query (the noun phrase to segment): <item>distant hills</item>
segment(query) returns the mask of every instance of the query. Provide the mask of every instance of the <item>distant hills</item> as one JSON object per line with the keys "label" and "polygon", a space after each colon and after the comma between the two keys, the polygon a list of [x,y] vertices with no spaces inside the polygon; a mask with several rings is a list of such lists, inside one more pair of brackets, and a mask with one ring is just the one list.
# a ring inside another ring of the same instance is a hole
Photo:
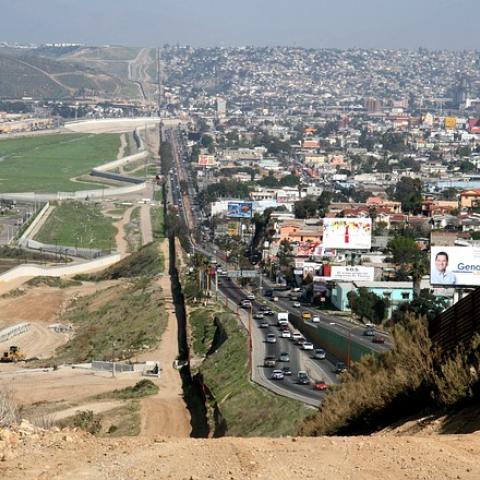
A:
{"label": "distant hills", "polygon": [[107,98],[138,98],[140,94],[138,87],[129,80],[129,63],[135,59],[141,49],[124,47],[43,47],[28,49],[5,48],[0,48],[0,98],[9,99],[26,97],[59,99],[71,97],[92,96]]}

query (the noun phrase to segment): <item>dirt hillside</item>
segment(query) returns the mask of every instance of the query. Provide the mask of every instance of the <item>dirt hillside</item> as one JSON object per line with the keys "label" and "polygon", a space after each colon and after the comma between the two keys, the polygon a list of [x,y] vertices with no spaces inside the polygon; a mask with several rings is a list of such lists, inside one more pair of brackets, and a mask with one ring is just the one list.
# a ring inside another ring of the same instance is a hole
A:
{"label": "dirt hillside", "polygon": [[80,432],[31,433],[27,432],[22,434],[0,433],[0,447],[4,447],[3,460],[0,464],[0,476],[11,480],[30,479],[54,480],[65,479],[73,480],[84,479],[100,480],[125,479],[131,480],[144,479],[196,480],[211,479],[223,480],[264,479],[287,480],[297,479],[336,480],[350,479],[361,480],[448,480],[452,479],[477,480],[480,476],[480,434],[460,436],[408,437],[355,437],[259,439],[242,439],[224,438],[215,440],[167,439],[160,437],[149,440],[144,438],[111,440],[97,439]]}

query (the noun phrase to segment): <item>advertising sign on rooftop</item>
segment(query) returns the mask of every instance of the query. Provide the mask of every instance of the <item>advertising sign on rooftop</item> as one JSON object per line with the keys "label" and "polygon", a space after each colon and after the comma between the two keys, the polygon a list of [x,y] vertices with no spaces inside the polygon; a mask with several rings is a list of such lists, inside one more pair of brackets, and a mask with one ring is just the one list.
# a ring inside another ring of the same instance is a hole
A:
{"label": "advertising sign on rooftop", "polygon": [[200,154],[198,157],[198,165],[207,167],[210,166],[215,166],[216,164],[215,156],[213,155]]}
{"label": "advertising sign on rooftop", "polygon": [[464,247],[431,247],[431,260],[430,281],[432,285],[449,287],[460,286],[480,286],[480,248]]}
{"label": "advertising sign on rooftop", "polygon": [[372,226],[372,220],[369,218],[324,218],[323,246],[326,248],[349,250],[354,249],[368,250],[371,248]]}
{"label": "advertising sign on rooftop", "polygon": [[253,211],[253,202],[244,202],[240,201],[238,202],[228,202],[227,217],[234,218],[251,218]]}

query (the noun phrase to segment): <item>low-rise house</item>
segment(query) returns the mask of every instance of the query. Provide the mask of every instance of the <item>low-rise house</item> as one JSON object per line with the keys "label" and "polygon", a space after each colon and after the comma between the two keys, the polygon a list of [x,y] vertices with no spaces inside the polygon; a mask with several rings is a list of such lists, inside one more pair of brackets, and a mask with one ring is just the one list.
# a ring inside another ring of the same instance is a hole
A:
{"label": "low-rise house", "polygon": [[389,299],[390,304],[388,316],[391,316],[392,312],[402,303],[409,302],[413,300],[414,291],[412,282],[381,282],[376,281],[372,282],[336,282],[336,285],[332,288],[331,297],[332,304],[341,311],[350,311],[348,300],[348,292],[355,291],[363,287],[381,298]]}

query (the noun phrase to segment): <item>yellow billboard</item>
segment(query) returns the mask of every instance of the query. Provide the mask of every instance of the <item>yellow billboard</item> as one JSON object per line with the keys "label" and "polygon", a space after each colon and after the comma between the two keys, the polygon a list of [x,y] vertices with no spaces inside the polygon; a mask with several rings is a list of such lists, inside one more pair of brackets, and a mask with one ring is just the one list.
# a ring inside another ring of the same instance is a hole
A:
{"label": "yellow billboard", "polygon": [[457,123],[457,118],[454,116],[449,116],[444,118],[444,125],[446,130],[451,130],[456,129]]}

